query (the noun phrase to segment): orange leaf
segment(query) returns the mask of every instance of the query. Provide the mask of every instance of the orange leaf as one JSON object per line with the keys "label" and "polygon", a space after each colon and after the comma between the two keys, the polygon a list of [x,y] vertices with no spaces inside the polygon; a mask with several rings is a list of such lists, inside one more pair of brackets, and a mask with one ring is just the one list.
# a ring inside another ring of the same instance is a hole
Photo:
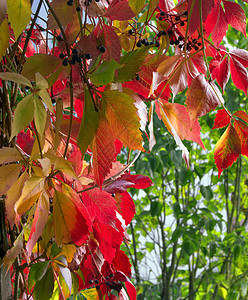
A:
{"label": "orange leaf", "polygon": [[214,109],[215,109],[218,104],[224,103],[224,100],[220,92],[217,87],[214,83],[208,83],[203,74],[200,74],[192,80],[192,82],[187,92],[187,97],[186,101],[187,109],[189,113],[191,119],[194,120],[204,115]]}
{"label": "orange leaf", "polygon": [[236,131],[237,132],[241,142],[241,154],[247,156],[248,156],[248,126],[244,123],[243,122],[238,120],[234,120],[234,127]]}
{"label": "orange leaf", "polygon": [[229,125],[220,139],[217,143],[214,152],[215,163],[216,163],[218,170],[218,176],[220,177],[221,174],[223,170],[232,165],[237,159],[241,153],[241,144],[240,139],[236,131],[233,126],[230,123]]}

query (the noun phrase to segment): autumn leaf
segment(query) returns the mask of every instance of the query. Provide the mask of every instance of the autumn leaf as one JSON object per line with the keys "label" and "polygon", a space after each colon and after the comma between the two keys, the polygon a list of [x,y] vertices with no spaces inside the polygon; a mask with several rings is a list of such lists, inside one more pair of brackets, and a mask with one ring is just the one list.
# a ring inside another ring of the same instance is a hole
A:
{"label": "autumn leaf", "polygon": [[9,30],[9,28],[7,18],[5,18],[0,26],[0,37],[1,41],[0,46],[0,59],[2,59],[2,56],[5,55],[6,49],[8,48],[10,35]]}
{"label": "autumn leaf", "polygon": [[6,193],[16,181],[18,178],[20,173],[21,167],[21,165],[19,164],[9,164],[0,167],[0,195],[2,195]]}
{"label": "autumn leaf", "polygon": [[228,111],[224,110],[226,109],[220,109],[222,110],[218,110],[215,117],[214,125],[212,129],[221,128],[225,127],[226,126],[230,123],[231,119],[231,115],[230,112],[228,115]]}
{"label": "autumn leaf", "polygon": [[90,221],[85,219],[86,209],[78,196],[68,185],[67,188],[64,184],[64,189],[60,191],[56,188],[54,192],[53,205],[53,219],[55,234],[56,243],[59,244],[72,242],[79,247],[82,243],[86,241],[89,230]]}
{"label": "autumn leaf", "polygon": [[246,16],[244,11],[239,4],[229,1],[223,1],[225,12],[226,17],[228,24],[229,24],[237,30],[243,33],[243,34],[246,38]]}
{"label": "autumn leaf", "polygon": [[218,176],[219,178],[223,170],[232,165],[237,159],[241,153],[241,144],[239,136],[234,128],[230,123],[229,125],[217,143],[214,150],[214,156],[216,165],[218,169]]}
{"label": "autumn leaf", "polygon": [[11,140],[22,130],[26,128],[33,119],[34,117],[34,101],[32,93],[21,100],[18,104],[15,110],[13,122],[11,135],[10,140]]}
{"label": "autumn leaf", "polygon": [[111,20],[118,20],[122,21],[131,19],[136,16],[135,15],[135,14],[130,7],[128,2],[126,1],[112,1],[105,13],[105,17],[109,18]]}
{"label": "autumn leaf", "polygon": [[226,85],[229,79],[230,75],[230,64],[228,58],[228,56],[226,56],[223,61],[212,60],[210,63],[210,67],[212,78],[212,79],[216,79],[221,88],[223,93]]}
{"label": "autumn leaf", "polygon": [[114,59],[119,63],[120,61],[121,47],[118,35],[115,32],[113,27],[106,25],[108,24],[103,24],[103,30],[105,42],[106,51],[103,55],[103,56],[106,60],[110,60]]}
{"label": "autumn leaf", "polygon": [[232,115],[235,116],[241,119],[247,123],[248,123],[248,114],[246,112],[242,111],[237,111]]}
{"label": "autumn leaf", "polygon": [[32,84],[31,83],[27,78],[20,74],[12,72],[0,72],[0,78],[4,80],[8,80],[13,82],[27,86],[30,86],[28,87],[32,88]]}
{"label": "autumn leaf", "polygon": [[217,107],[217,105],[221,105],[224,104],[224,100],[216,85],[212,81],[211,83],[207,82],[204,75],[200,74],[192,80],[191,84],[187,92],[187,96],[186,103],[188,112],[190,117],[192,121],[204,115]]}
{"label": "autumn leaf", "polygon": [[125,93],[112,90],[114,91],[108,91],[104,93],[102,99],[104,103],[106,111],[106,115],[109,125],[113,132],[114,136],[120,140],[123,144],[131,149],[136,150],[143,150],[142,143],[142,138],[140,130],[139,118],[137,114],[137,110],[134,104],[135,100]]}
{"label": "autumn leaf", "polygon": [[22,158],[19,152],[16,148],[4,147],[0,149],[0,164],[4,164],[21,160]]}
{"label": "autumn leaf", "polygon": [[18,0],[20,1],[12,0],[6,0],[8,9],[7,10],[8,16],[8,20],[11,24],[11,26],[13,29],[15,36],[16,40],[17,39],[24,29],[25,29],[29,22],[31,17],[31,5],[29,0]]}
{"label": "autumn leaf", "polygon": [[236,131],[237,132],[241,142],[241,154],[247,156],[248,156],[248,126],[243,122],[238,120],[234,120],[234,127]]}
{"label": "autumn leaf", "polygon": [[236,87],[244,91],[244,92],[247,97],[248,81],[248,74],[246,68],[233,56],[231,56],[230,63],[231,76],[234,84],[236,85]]}
{"label": "autumn leaf", "polygon": [[114,143],[115,143],[115,138],[112,132],[111,127],[110,128],[107,121],[103,118],[99,120],[99,124],[97,132],[93,140],[92,144],[93,164],[94,178],[98,186],[101,188],[103,183],[104,179],[109,172],[111,168],[112,164],[116,157],[116,151]]}
{"label": "autumn leaf", "polygon": [[207,17],[205,24],[206,32],[208,37],[211,34],[212,39],[215,45],[219,45],[225,35],[228,28],[228,24],[227,21],[226,16],[221,5],[220,1],[219,2],[218,0],[212,11]]}
{"label": "autumn leaf", "polygon": [[7,5],[6,0],[1,0],[0,3],[0,26],[1,26],[3,22],[6,18],[7,9]]}
{"label": "autumn leaf", "polygon": [[27,242],[26,248],[28,253],[29,258],[35,245],[40,236],[41,236],[46,224],[47,220],[48,220],[50,204],[49,203],[49,198],[47,194],[43,192],[40,197],[38,201],[36,210],[34,216],[30,233],[29,238]]}
{"label": "autumn leaf", "polygon": [[141,12],[142,8],[143,9],[146,2],[145,0],[128,0],[128,3],[133,12],[137,15],[137,14]]}

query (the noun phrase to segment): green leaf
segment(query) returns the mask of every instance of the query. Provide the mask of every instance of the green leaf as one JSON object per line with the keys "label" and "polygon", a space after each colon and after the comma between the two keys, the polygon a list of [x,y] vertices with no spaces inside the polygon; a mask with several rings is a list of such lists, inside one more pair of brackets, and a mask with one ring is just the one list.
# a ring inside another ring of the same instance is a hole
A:
{"label": "green leaf", "polygon": [[36,97],[35,96],[34,107],[34,112],[35,124],[38,132],[40,136],[42,136],[44,132],[46,121],[47,113],[45,108],[41,100]]}
{"label": "green leaf", "polygon": [[32,84],[31,83],[27,78],[20,74],[12,72],[0,72],[0,78],[4,80],[8,80],[13,82],[27,86],[30,86],[28,87],[32,88]]}
{"label": "green leaf", "polygon": [[144,61],[148,51],[150,47],[146,46],[147,47],[142,47],[139,49],[127,53],[120,59],[120,63],[121,65],[125,64],[122,68],[118,70],[118,74],[117,79],[116,81],[121,82],[128,81],[132,80],[135,76],[135,74],[139,72],[140,68]]}
{"label": "green leaf", "polygon": [[153,201],[152,200],[150,209],[151,215],[152,217],[157,216],[159,216],[161,214],[162,206],[160,202],[158,201]]}
{"label": "green leaf", "polygon": [[47,106],[50,112],[53,112],[53,107],[52,103],[51,98],[46,89],[42,89],[37,92],[37,93],[42,99]]}
{"label": "green leaf", "polygon": [[2,23],[0,26],[0,38],[1,42],[0,45],[0,60],[2,60],[2,56],[5,55],[6,49],[8,48],[9,44],[10,33],[9,30],[8,22],[7,17]]}
{"label": "green leaf", "polygon": [[31,8],[30,1],[28,0],[7,0],[7,6],[8,20],[11,24],[11,26],[14,32],[16,40],[29,23],[31,16]]}
{"label": "green leaf", "polygon": [[12,133],[10,139],[11,140],[22,130],[26,128],[33,119],[34,115],[34,103],[33,96],[32,94],[27,96],[19,102],[14,112],[13,124],[12,129]]}
{"label": "green leaf", "polygon": [[41,280],[45,274],[47,270],[49,265],[49,261],[39,261],[31,266],[28,278],[28,286],[30,290],[32,289],[36,282],[37,281]]}
{"label": "green leaf", "polygon": [[97,131],[99,119],[99,113],[95,111],[95,109],[90,95],[88,90],[85,90],[85,93],[84,108],[82,121],[80,127],[79,133],[77,138],[78,144],[82,153],[82,155],[84,155],[88,147],[91,143]]}
{"label": "green leaf", "polygon": [[39,89],[48,89],[49,85],[48,87],[48,83],[44,77],[38,72],[36,73],[35,74],[36,88]]}
{"label": "green leaf", "polygon": [[146,1],[144,0],[128,0],[129,5],[133,12],[137,15],[139,13],[140,13],[144,6]]}
{"label": "green leaf", "polygon": [[49,267],[45,275],[43,276],[41,280],[37,281],[34,288],[34,299],[37,300],[49,300],[51,297],[53,293],[54,285],[54,278],[53,274],[52,267]]}
{"label": "green leaf", "polygon": [[41,53],[37,54],[35,54],[27,59],[22,71],[22,74],[26,77],[31,80],[35,80],[35,75],[38,71],[43,77],[47,77],[49,75],[61,64],[61,60],[59,58],[52,55],[48,55]]}
{"label": "green leaf", "polygon": [[121,65],[117,63],[113,58],[112,60],[108,61],[103,61],[92,74],[89,74],[89,78],[90,78],[92,83],[97,86],[107,85],[109,83],[113,82],[115,74],[115,70],[121,68]]}
{"label": "green leaf", "polygon": [[201,185],[200,187],[200,191],[204,198],[209,201],[212,199],[213,199],[213,194],[212,190],[210,186],[205,186]]}
{"label": "green leaf", "polygon": [[99,296],[96,288],[91,288],[93,289],[89,289],[87,290],[81,291],[82,295],[88,300],[99,300]]}

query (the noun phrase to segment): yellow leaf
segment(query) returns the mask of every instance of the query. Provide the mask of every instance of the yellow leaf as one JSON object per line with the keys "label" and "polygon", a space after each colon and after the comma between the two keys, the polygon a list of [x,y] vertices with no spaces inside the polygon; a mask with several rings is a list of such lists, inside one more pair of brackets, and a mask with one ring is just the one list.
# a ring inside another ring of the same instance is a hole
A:
{"label": "yellow leaf", "polygon": [[53,107],[52,103],[51,98],[48,93],[46,89],[42,89],[37,92],[37,93],[42,99],[50,111],[51,112],[53,112]]}
{"label": "yellow leaf", "polygon": [[24,187],[24,183],[28,180],[29,176],[27,172],[24,172],[12,186],[8,192],[7,195],[5,202],[5,203],[7,218],[10,224],[11,228],[13,227],[16,221],[16,213],[14,210],[14,206],[15,204],[18,200],[21,195],[23,187]]}
{"label": "yellow leaf", "polygon": [[146,1],[144,0],[128,0],[129,5],[134,13],[137,15],[142,10],[144,6]]}
{"label": "yellow leaf", "polygon": [[54,169],[55,170],[59,170],[66,174],[74,179],[78,179],[76,174],[75,173],[70,161],[63,159],[65,158],[59,157],[55,160]]}
{"label": "yellow leaf", "polygon": [[8,20],[11,24],[11,26],[13,29],[15,36],[16,40],[19,36],[29,23],[31,15],[31,8],[30,1],[28,0],[7,0],[7,6]]}
{"label": "yellow leaf", "polygon": [[8,80],[13,82],[27,86],[30,86],[28,87],[32,88],[32,84],[31,83],[27,78],[20,74],[12,72],[0,72],[0,78],[4,80]]}
{"label": "yellow leaf", "polygon": [[33,119],[34,113],[34,105],[33,96],[32,94],[27,96],[19,102],[15,110],[14,115],[12,130],[12,131],[10,139],[11,140],[22,130],[26,128]]}
{"label": "yellow leaf", "polygon": [[21,167],[21,165],[19,164],[8,164],[10,165],[5,165],[0,168],[0,195],[5,194],[11,187],[16,181],[20,173]]}
{"label": "yellow leaf", "polygon": [[81,294],[88,300],[99,300],[99,297],[98,292],[96,288],[91,288],[93,289],[89,289],[87,290],[81,291]]}
{"label": "yellow leaf", "polygon": [[44,106],[44,105],[41,100],[36,97],[34,99],[34,119],[37,130],[40,137],[43,135],[46,123],[46,119],[47,115],[46,110]]}
{"label": "yellow leaf", "polygon": [[39,89],[48,89],[48,83],[44,77],[38,72],[35,73],[36,88]]}
{"label": "yellow leaf", "polygon": [[0,149],[0,164],[3,164],[7,163],[21,160],[22,157],[21,156],[17,149],[15,148],[3,147],[5,148]]}
{"label": "yellow leaf", "polygon": [[34,176],[33,176],[25,183],[21,196],[17,202],[16,202],[14,207],[16,212],[20,215],[27,211],[38,199],[40,195],[40,194],[44,188],[44,184],[45,178],[38,177]]}
{"label": "yellow leaf", "polygon": [[70,263],[74,257],[74,253],[75,254],[77,249],[75,245],[71,244],[63,244],[61,252],[57,255],[59,256],[64,255],[66,258],[68,263]]}
{"label": "yellow leaf", "polygon": [[0,46],[0,59],[1,61],[3,54],[4,56],[7,48],[8,48],[10,35],[9,30],[9,28],[7,18],[2,22],[2,24],[0,26],[0,41],[1,39]]}

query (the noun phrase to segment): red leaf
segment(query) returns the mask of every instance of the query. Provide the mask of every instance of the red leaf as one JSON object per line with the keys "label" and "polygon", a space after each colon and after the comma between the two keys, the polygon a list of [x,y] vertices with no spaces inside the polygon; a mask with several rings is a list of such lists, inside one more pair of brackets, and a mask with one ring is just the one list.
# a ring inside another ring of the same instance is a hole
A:
{"label": "red leaf", "polygon": [[248,123],[248,114],[246,112],[242,111],[238,111],[233,114],[233,115],[241,119],[247,123]]}
{"label": "red leaf", "polygon": [[228,23],[237,30],[243,33],[243,34],[246,38],[246,18],[244,10],[243,10],[239,4],[229,1],[223,1],[224,5],[226,18]]}
{"label": "red leaf", "polygon": [[234,120],[234,127],[236,131],[237,132],[241,142],[241,154],[247,156],[248,156],[248,126],[244,123],[243,122],[238,120]]}
{"label": "red leaf", "polygon": [[25,133],[23,129],[17,136],[17,143],[21,148],[24,152],[30,155],[33,147],[34,141],[35,140],[30,129],[28,129]]}
{"label": "red leaf", "polygon": [[116,211],[117,209],[115,203],[116,203],[113,197],[108,193],[97,188],[94,188],[94,189],[86,191],[82,193],[82,200],[84,204],[87,208],[87,211],[90,217],[92,222],[96,220],[98,223],[103,224],[107,224],[115,228],[116,228]]}
{"label": "red leaf", "polygon": [[191,120],[194,120],[204,115],[210,111],[216,108],[218,104],[224,103],[224,100],[218,89],[214,83],[208,83],[205,78],[204,74],[200,74],[192,80],[191,84],[187,92],[187,97],[186,101],[187,109],[189,113]]}
{"label": "red leaf", "polygon": [[[200,23],[199,4],[199,0],[196,0],[194,5],[193,10],[190,21],[189,28],[189,34],[191,35],[200,27]],[[211,9],[214,5],[214,0],[202,0],[202,16],[203,22],[205,21]],[[188,0],[188,12],[190,12],[193,0]]]}
{"label": "red leaf", "polygon": [[[164,116],[164,112],[165,113],[181,140],[190,140],[194,141],[200,145],[203,149],[205,149],[200,136],[200,126],[198,120],[191,122],[189,114],[185,106],[175,103],[169,103],[161,102],[161,100],[160,99],[161,110],[160,114],[164,123],[168,130],[173,135],[170,124],[168,122]],[[156,101],[157,108],[157,112],[160,110]]]}
{"label": "red leaf", "polygon": [[116,250],[115,256],[112,263],[113,263],[114,268],[119,271],[123,272],[125,274],[129,277],[131,277],[131,265],[129,259],[126,255],[124,251],[120,250],[118,250],[117,252]]}
{"label": "red leaf", "polygon": [[248,75],[247,71],[243,65],[235,58],[232,56],[231,55],[230,65],[231,71],[231,75],[233,82],[237,88],[243,90],[246,96],[247,96],[248,82]]}
{"label": "red leaf", "polygon": [[235,58],[237,60],[246,68],[248,67],[248,51],[243,49],[235,49],[230,52],[229,53],[230,56]]}
{"label": "red leaf", "polygon": [[214,156],[216,165],[218,169],[218,176],[219,178],[223,170],[232,165],[237,159],[241,153],[241,144],[240,139],[236,131],[230,123],[228,127],[220,139],[217,143],[214,152]]}
{"label": "red leaf", "polygon": [[174,1],[172,0],[160,0],[158,6],[163,12],[167,12],[171,10],[175,7]]}
{"label": "red leaf", "polygon": [[220,1],[218,1],[212,11],[208,16],[206,20],[205,25],[207,35],[211,35],[209,34],[212,33],[212,39],[214,43],[214,44],[219,45],[225,35],[228,28],[228,24],[222,7]]}
{"label": "red leaf", "polygon": [[118,62],[120,61],[121,47],[118,35],[115,33],[114,28],[105,24],[103,24],[103,28],[105,43],[106,51],[103,56],[105,59],[109,60],[114,59]]}
{"label": "red leaf", "polygon": [[131,9],[127,1],[123,1],[113,0],[106,11],[105,16],[106,17],[112,20],[118,20],[120,21],[129,20],[136,16],[135,15],[135,14]]}
{"label": "red leaf", "polygon": [[130,299],[131,300],[136,300],[137,295],[136,290],[133,284],[132,283],[132,282],[127,281],[125,284],[126,289],[129,297]]}
{"label": "red leaf", "polygon": [[218,110],[215,117],[214,125],[212,129],[221,128],[225,127],[226,126],[230,123],[231,119],[230,115],[227,113],[225,109],[220,109],[222,110]]}
{"label": "red leaf", "polygon": [[230,75],[230,66],[229,62],[228,57],[225,57],[225,58],[223,61],[219,62],[216,60],[212,63],[212,69],[211,74],[213,79],[216,79],[221,88],[223,93],[226,85],[229,79]]}
{"label": "red leaf", "polygon": [[93,160],[93,164],[94,178],[98,186],[101,188],[103,183],[104,179],[111,169],[112,163],[116,159],[115,138],[110,127],[109,127],[108,123],[105,119],[99,120],[99,125],[95,136],[92,143]]}
{"label": "red leaf", "polygon": [[119,212],[125,221],[125,224],[128,225],[132,220],[136,212],[135,209],[135,205],[133,200],[130,196],[128,192],[125,191],[120,194],[117,194],[115,197],[117,203],[116,204]]}

